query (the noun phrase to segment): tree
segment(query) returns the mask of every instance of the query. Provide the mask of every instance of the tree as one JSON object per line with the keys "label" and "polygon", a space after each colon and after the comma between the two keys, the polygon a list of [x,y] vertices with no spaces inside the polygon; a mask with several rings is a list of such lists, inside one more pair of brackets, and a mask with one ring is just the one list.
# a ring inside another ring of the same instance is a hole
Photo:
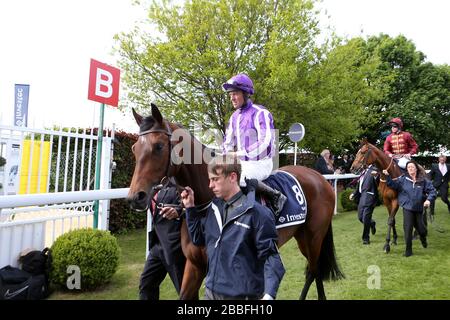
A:
{"label": "tree", "polygon": [[365,129],[362,135],[366,136],[372,141],[382,143],[384,139],[382,133],[386,128],[387,121],[393,117],[401,117],[407,130],[412,132],[419,145],[419,150],[436,152],[442,147],[450,148],[448,135],[442,133],[450,128],[450,87],[449,83],[450,75],[448,66],[438,66],[425,62],[425,55],[421,52],[416,50],[414,43],[401,35],[395,38],[382,34],[382,35],[369,37],[366,42],[367,57],[373,60],[379,59],[379,64],[368,77],[368,85],[374,88],[373,92],[378,93],[372,97],[365,108],[365,118],[363,122]]}
{"label": "tree", "polygon": [[317,13],[314,8],[315,0],[279,0],[259,1],[229,0],[209,1],[193,0],[186,1],[183,7],[173,6],[167,1],[153,2],[149,9],[149,24],[153,27],[151,33],[137,28],[132,33],[118,35],[120,60],[119,64],[124,71],[128,100],[142,110],[148,108],[151,100],[157,100],[166,117],[187,125],[194,121],[202,123],[203,127],[219,129],[223,133],[232,110],[228,99],[221,86],[226,80],[236,73],[245,72],[253,79],[256,91],[254,101],[265,105],[273,113],[276,126],[280,131],[282,147],[287,143],[286,133],[293,122],[302,122],[308,131],[302,147],[317,152],[326,147],[336,150],[352,141],[359,133],[358,125],[366,86],[364,86],[365,71],[357,66],[363,62],[359,43],[354,42],[338,49],[339,42],[332,39],[319,46],[317,38],[319,34]]}

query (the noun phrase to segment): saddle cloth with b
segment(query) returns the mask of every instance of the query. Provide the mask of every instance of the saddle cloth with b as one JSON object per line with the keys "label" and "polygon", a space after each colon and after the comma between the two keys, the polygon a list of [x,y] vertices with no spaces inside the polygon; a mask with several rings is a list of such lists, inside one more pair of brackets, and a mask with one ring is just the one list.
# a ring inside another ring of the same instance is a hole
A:
{"label": "saddle cloth with b", "polygon": [[279,170],[276,170],[266,179],[263,182],[272,188],[280,191],[288,198],[282,210],[278,216],[276,216],[276,229],[280,228],[305,223],[307,212],[307,206],[306,199],[300,184],[294,176],[287,172]]}

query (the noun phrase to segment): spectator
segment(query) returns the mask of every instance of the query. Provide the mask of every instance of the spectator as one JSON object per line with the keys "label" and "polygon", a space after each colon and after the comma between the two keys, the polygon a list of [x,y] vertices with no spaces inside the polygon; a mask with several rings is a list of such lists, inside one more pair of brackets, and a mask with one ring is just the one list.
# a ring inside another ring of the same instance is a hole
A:
{"label": "spectator", "polygon": [[318,159],[316,160],[314,168],[317,171],[322,174],[331,174],[335,173],[334,168],[330,167],[332,166],[332,161],[330,161],[331,154],[329,150],[328,149],[324,149],[321,153]]}
{"label": "spectator", "polygon": [[[450,174],[450,164],[447,164],[446,161],[447,159],[445,155],[441,154],[438,159],[438,164],[433,164],[431,169],[428,175],[434,186],[441,198],[443,202],[447,205],[448,211],[450,214],[450,203],[448,199],[448,193]],[[434,215],[435,201],[432,201],[430,207],[430,214]]]}

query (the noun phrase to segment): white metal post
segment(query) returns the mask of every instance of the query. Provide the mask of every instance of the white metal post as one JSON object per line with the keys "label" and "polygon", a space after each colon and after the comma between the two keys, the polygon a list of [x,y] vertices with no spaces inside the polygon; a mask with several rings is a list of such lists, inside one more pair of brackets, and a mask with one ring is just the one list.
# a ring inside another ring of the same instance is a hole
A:
{"label": "white metal post", "polygon": [[294,149],[294,165],[297,165],[297,142],[295,142]]}

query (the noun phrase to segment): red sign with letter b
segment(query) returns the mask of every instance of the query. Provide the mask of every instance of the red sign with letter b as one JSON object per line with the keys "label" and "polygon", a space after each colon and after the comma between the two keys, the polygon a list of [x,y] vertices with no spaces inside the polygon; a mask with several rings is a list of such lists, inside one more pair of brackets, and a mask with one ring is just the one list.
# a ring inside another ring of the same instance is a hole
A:
{"label": "red sign with letter b", "polygon": [[89,82],[88,99],[102,103],[108,105],[117,107],[118,105],[119,90],[120,76],[120,71],[119,69],[100,62],[93,59],[91,59],[90,70]]}

